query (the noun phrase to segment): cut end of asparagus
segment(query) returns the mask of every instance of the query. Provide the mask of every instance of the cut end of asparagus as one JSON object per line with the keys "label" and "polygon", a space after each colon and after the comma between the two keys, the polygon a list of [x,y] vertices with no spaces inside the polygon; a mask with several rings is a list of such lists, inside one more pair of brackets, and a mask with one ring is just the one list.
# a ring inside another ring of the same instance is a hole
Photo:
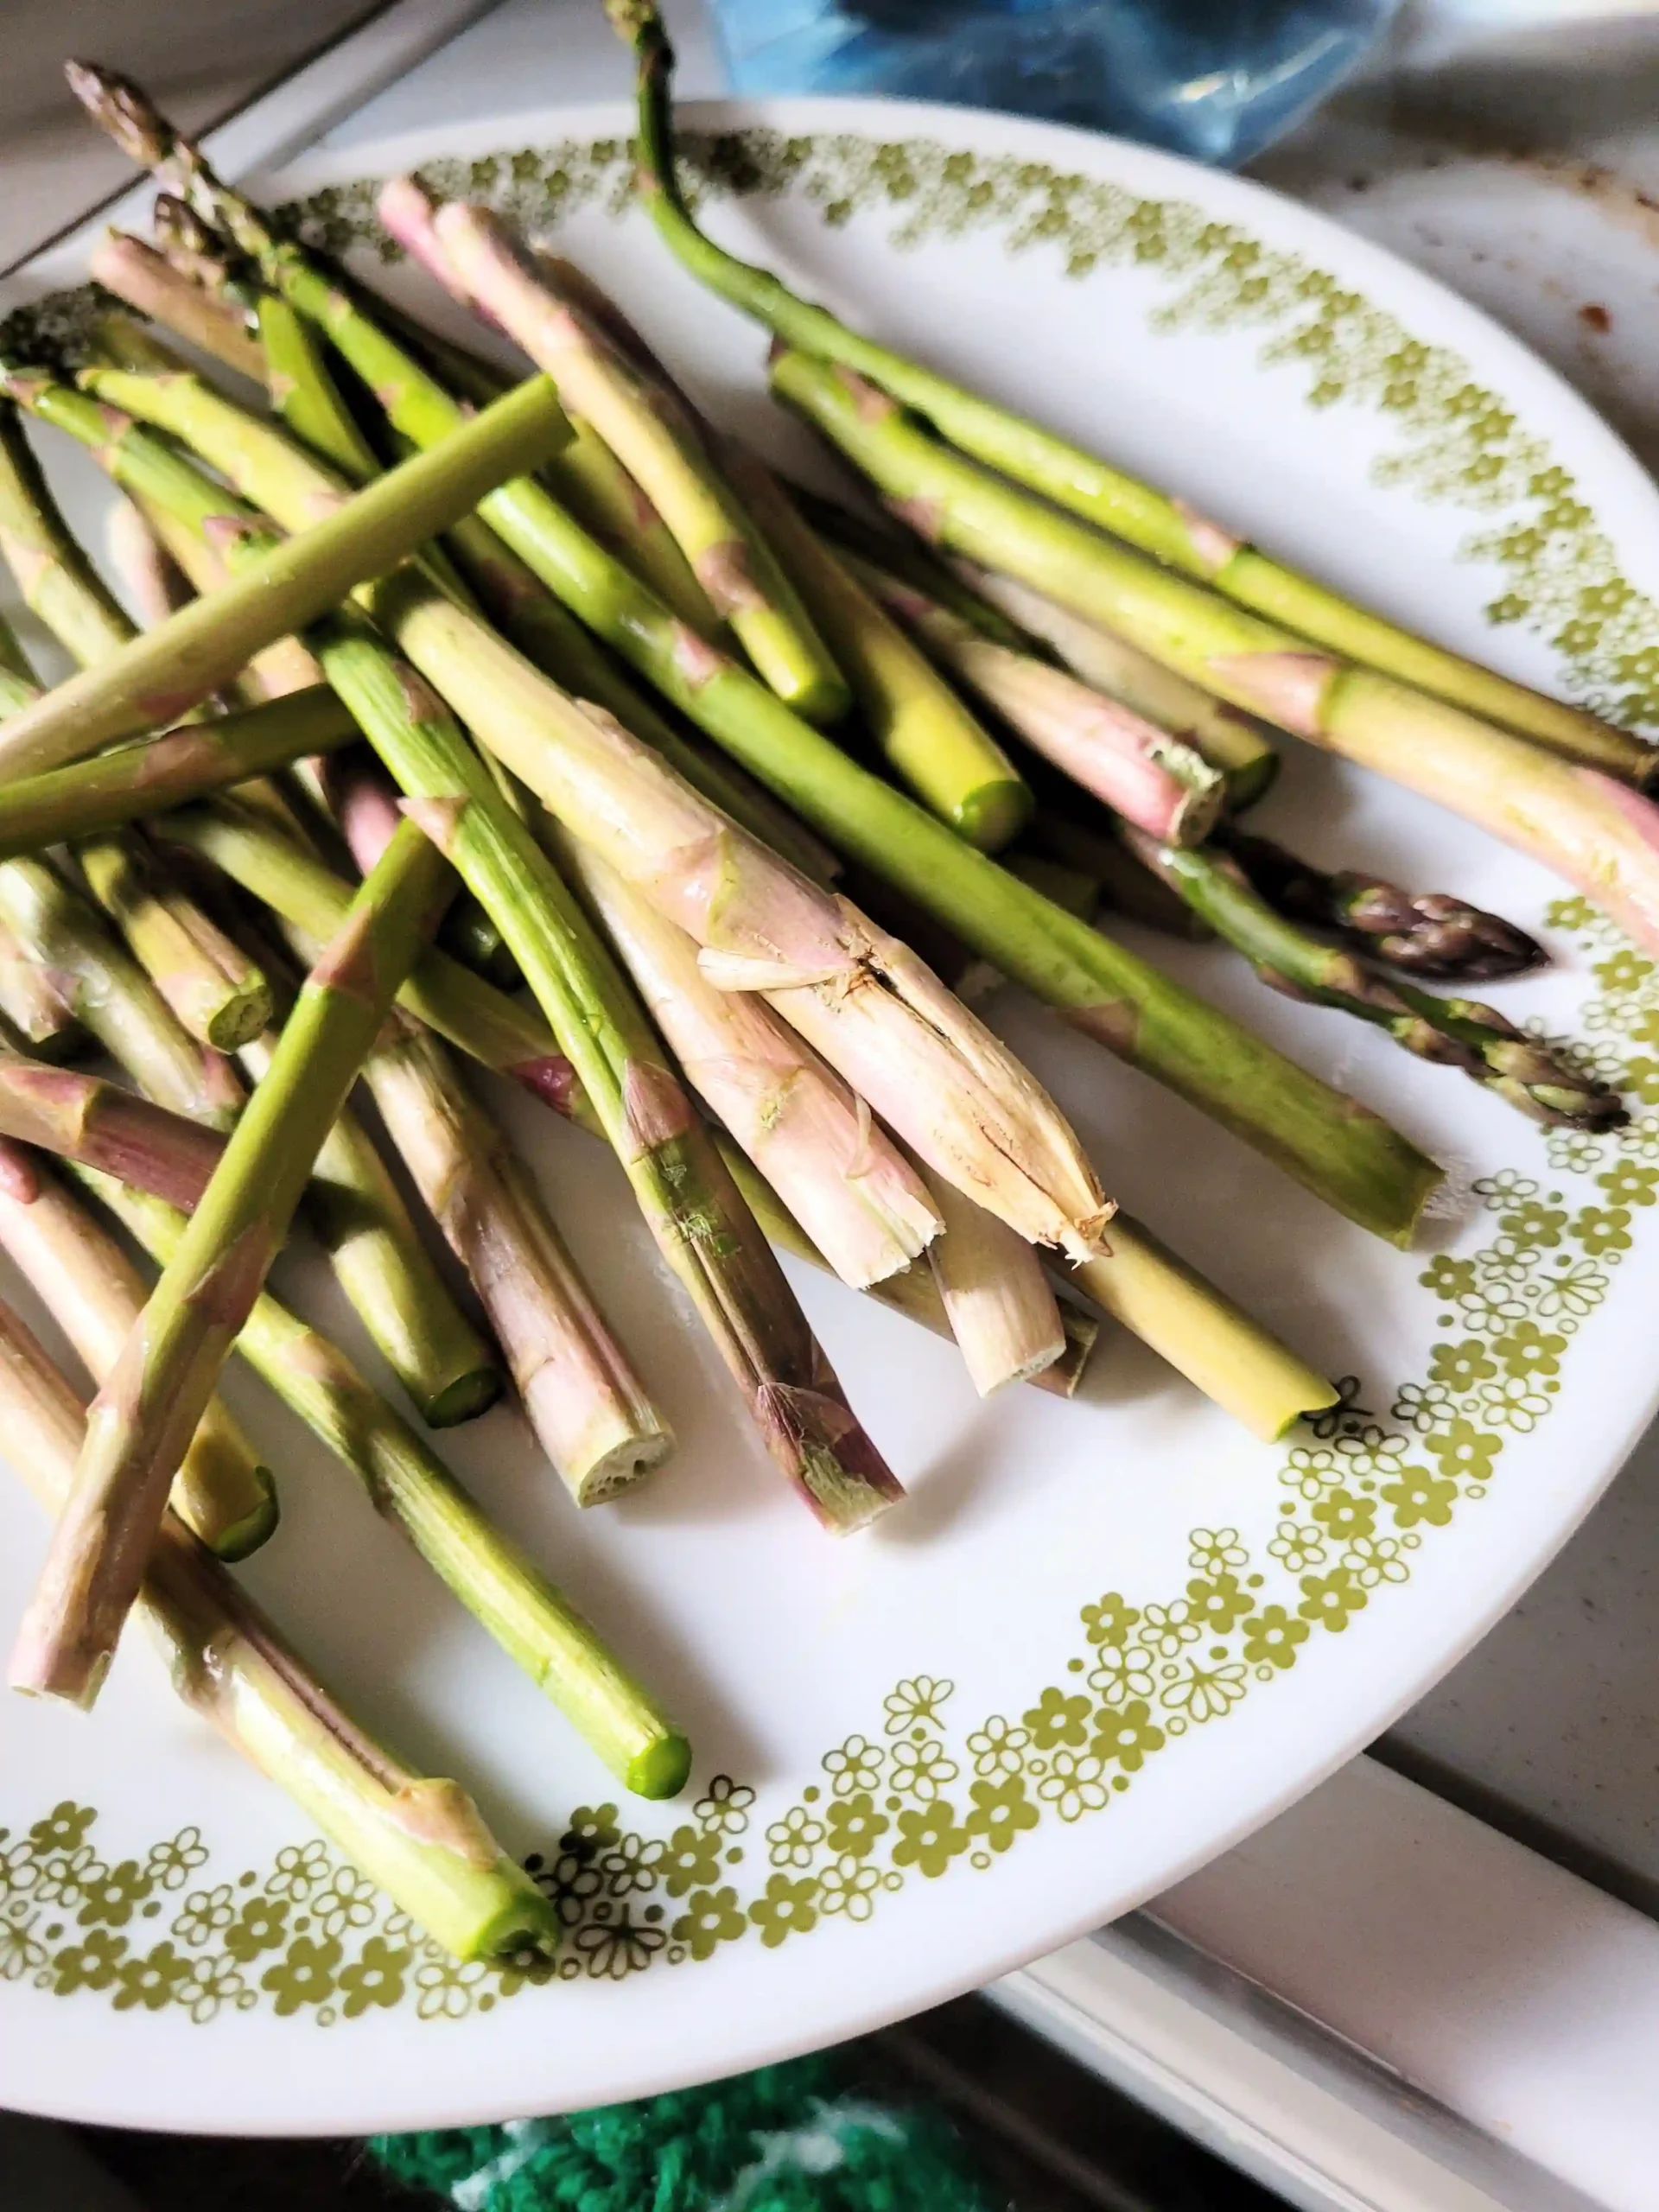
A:
{"label": "cut end of asparagus", "polygon": [[211,1548],[216,1558],[229,1565],[246,1559],[265,1544],[274,1534],[281,1519],[280,1503],[272,1471],[261,1463],[251,1470],[257,1496],[248,1512],[240,1519],[211,1531]]}
{"label": "cut end of asparagus", "polygon": [[273,995],[264,976],[257,970],[235,982],[227,980],[225,993],[202,1022],[203,1040],[222,1053],[233,1053],[264,1033],[271,1026],[275,1013]]}
{"label": "cut end of asparagus", "polygon": [[494,1872],[509,1882],[513,1893],[510,1902],[480,1928],[467,1955],[490,1963],[513,1966],[535,1973],[540,1962],[550,1961],[556,1956],[562,1933],[556,1907],[534,1885],[528,1874],[505,1856],[498,1861]]}
{"label": "cut end of asparagus", "polygon": [[676,1730],[664,1734],[632,1758],[626,1770],[626,1787],[635,1794],[649,1799],[662,1800],[677,1796],[684,1786],[690,1772],[692,1755],[689,1740]]}
{"label": "cut end of asparagus", "polygon": [[988,854],[1001,852],[1027,824],[1034,809],[1031,793],[1020,780],[1011,779],[982,785],[966,796],[953,814],[952,825],[968,842]]}
{"label": "cut end of asparagus", "polygon": [[493,1365],[473,1368],[451,1380],[420,1406],[421,1416],[429,1428],[441,1429],[464,1424],[486,1413],[500,1398],[504,1385],[500,1371]]}
{"label": "cut end of asparagus", "polygon": [[602,1504],[626,1492],[666,1459],[674,1450],[675,1439],[665,1427],[647,1436],[633,1435],[585,1470],[577,1479],[569,1484],[575,1503],[584,1508]]}
{"label": "cut end of asparagus", "polygon": [[1066,1399],[1073,1398],[1093,1357],[1101,1330],[1097,1319],[1063,1300],[1058,1305],[1066,1344],[1058,1358],[1030,1378],[1033,1386]]}

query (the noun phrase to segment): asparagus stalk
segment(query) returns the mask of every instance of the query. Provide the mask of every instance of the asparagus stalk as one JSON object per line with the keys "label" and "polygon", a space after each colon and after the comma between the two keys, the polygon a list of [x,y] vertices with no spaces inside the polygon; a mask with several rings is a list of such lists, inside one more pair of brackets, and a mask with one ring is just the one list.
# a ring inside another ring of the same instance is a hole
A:
{"label": "asparagus stalk", "polygon": [[[123,1249],[21,1145],[0,1141],[0,1245],[41,1300],[97,1385],[106,1380],[145,1304],[145,1287]],[[230,1560],[245,1557],[265,1542],[276,1529],[280,1510],[272,1478],[229,1409],[216,1397],[210,1400],[188,1440],[170,1489],[172,1506],[193,1531],[219,1555]]]}
{"label": "asparagus stalk", "polygon": [[78,663],[91,664],[120,649],[133,634],[132,626],[67,531],[13,408],[0,405],[0,551],[27,605]]}
{"label": "asparagus stalk", "polygon": [[10,1678],[14,1686],[88,1705],[95,1699],[143,1573],[172,1475],[292,1218],[315,1160],[435,912],[449,874],[438,851],[411,823],[363,885],[346,923],[309,976],[266,1076],[232,1131],[223,1158],[180,1246],[93,1404],[76,1480],[15,1643]]}
{"label": "asparagus stalk", "polygon": [[158,1103],[217,1127],[229,1126],[240,1104],[241,1089],[226,1061],[188,1036],[150,979],[105,927],[99,917],[50,864],[21,857],[0,864],[0,918],[31,959],[45,969],[62,999],[89,1033]]}
{"label": "asparagus stalk", "polygon": [[836,556],[805,523],[777,480],[759,459],[728,439],[721,447],[727,471],[784,560],[810,611],[851,684],[864,726],[897,778],[970,842],[989,853],[1012,841],[1029,818],[1032,800],[1014,765],[922,652],[918,651],[850,563]]}
{"label": "asparagus stalk", "polygon": [[575,876],[685,1075],[713,1116],[724,1126],[842,1281],[859,1289],[906,1269],[940,1231],[943,1217],[923,1184],[843,1082],[759,997],[716,990],[699,969],[696,944],[597,856],[563,837],[555,849],[562,863]]}
{"label": "asparagus stalk", "polygon": [[728,622],[762,677],[781,697],[811,721],[835,721],[848,711],[851,698],[832,658],[766,538],[722,476],[692,421],[557,293],[549,269],[522,253],[504,226],[482,208],[452,202],[435,211],[412,179],[401,179],[381,194],[379,213],[394,235],[429,225],[436,251],[429,255],[459,298],[476,304],[552,377],[569,410],[594,429],[663,516],[716,613]]}
{"label": "asparagus stalk", "polygon": [[224,1150],[220,1135],[101,1077],[7,1055],[0,1057],[0,1137],[34,1146],[127,1181],[187,1210],[194,1206]]}
{"label": "asparagus stalk", "polygon": [[861,466],[912,518],[950,546],[1015,574],[1090,618],[1102,620],[1175,671],[1304,738],[1419,791],[1564,874],[1649,948],[1659,949],[1659,810],[1618,782],[1363,666],[1345,663],[1049,507],[928,437],[872,386],[850,389],[841,373],[794,353],[773,361],[773,386]]}
{"label": "asparagus stalk", "polygon": [[963,620],[903,582],[860,562],[855,571],[865,586],[1027,742],[1053,766],[1142,830],[1165,842],[1182,845],[1200,842],[1219,818],[1224,787],[1223,776],[1197,748],[1049,662],[986,639]]}
{"label": "asparagus stalk", "polygon": [[[489,1834],[472,1802],[454,1783],[425,1778],[399,1763],[344,1713],[232,1579],[171,1517],[163,1522],[139,1602],[145,1625],[168,1669],[175,1693],[300,1805],[333,1841],[431,1937],[458,1957],[523,1960],[527,1952],[551,1956],[559,1936],[555,1909]],[[69,1493],[86,1423],[79,1400],[16,1314],[0,1306],[0,1406],[18,1446],[10,1455],[48,1512],[60,1511]]]}
{"label": "asparagus stalk", "polygon": [[[490,523],[568,606],[712,739],[841,849],[901,888],[996,968],[1033,990],[1075,1026],[1193,1101],[1344,1213],[1392,1242],[1405,1244],[1440,1171],[1397,1134],[1119,946],[1040,899],[815,732],[739,665],[706,646],[627,569],[585,534],[535,483],[521,478],[480,502]],[[99,78],[116,100],[124,146],[143,163],[175,160],[188,171],[189,188],[260,262],[263,273],[326,331],[401,433],[423,447],[446,439],[466,422],[464,412],[411,353],[289,242],[276,239],[251,205],[221,184],[132,92]]]}
{"label": "asparagus stalk", "polygon": [[1534,1119],[1550,1124],[1599,1130],[1624,1126],[1629,1116],[1613,1090],[1573,1069],[1490,1007],[1463,998],[1440,999],[1401,979],[1389,980],[1346,950],[1323,944],[1277,912],[1254,890],[1242,868],[1211,851],[1183,852],[1126,827],[1124,834],[1134,849],[1249,960],[1263,981],[1289,995],[1336,1008],[1382,1028],[1404,1050],[1432,1063],[1454,1066]]}
{"label": "asparagus stalk", "polygon": [[1442,980],[1490,981],[1511,978],[1542,964],[1548,957],[1539,943],[1508,921],[1444,893],[1412,894],[1371,873],[1355,870],[1325,873],[1269,839],[1227,827],[1217,842],[1245,874],[1253,889],[1287,918],[1338,932],[1348,944],[1408,974]]}
{"label": "asparagus stalk", "polygon": [[133,499],[120,496],[110,510],[105,524],[105,544],[110,563],[141,627],[149,627],[165,619],[194,594],[190,581]]}
{"label": "asparagus stalk", "polygon": [[262,385],[265,379],[265,357],[257,339],[248,328],[246,318],[233,304],[214,298],[148,243],[111,228],[94,247],[89,260],[90,273],[99,284],[144,316],[162,324],[213,358]]}
{"label": "asparagus stalk", "polygon": [[1118,637],[1020,582],[958,558],[950,564],[964,590],[969,622],[987,605],[1047,645],[1085,683],[1192,746],[1225,777],[1230,807],[1243,810],[1262,795],[1278,772],[1279,759],[1269,738],[1256,720],[1205,692]]}
{"label": "asparagus stalk", "polygon": [[0,1034],[31,1053],[49,1060],[67,1057],[83,1048],[87,1040],[48,975],[27,957],[14,934],[0,922]]}
{"label": "asparagus stalk", "polygon": [[669,1455],[674,1439],[588,1293],[529,1174],[490,1118],[470,1096],[442,1046],[410,1027],[392,1034],[366,1063],[365,1075],[388,1133],[476,1292],[499,1340],[533,1432],[576,1504],[594,1505],[633,1485]]}
{"label": "asparagus stalk", "polygon": [[[1215,934],[1207,923],[1156,874],[1128,852],[1103,810],[1098,821],[1084,819],[1076,803],[1081,795],[1073,789],[1043,800],[1029,841],[1037,859],[1049,858],[1098,882],[1102,903],[1115,912],[1166,935],[1191,942],[1209,942]],[[1045,888],[1028,871],[1022,872],[1022,880]],[[1015,860],[1027,856],[1024,846]]]}
{"label": "asparagus stalk", "polygon": [[830,313],[796,296],[772,274],[727,254],[699,231],[680,190],[673,156],[671,110],[672,51],[654,0],[606,0],[613,24],[637,54],[640,192],[660,233],[680,261],[702,282],[770,328],[784,345],[855,374],[926,418],[952,445],[1180,573],[1194,577],[1306,639],[1529,736],[1563,755],[1645,786],[1659,766],[1650,747],[1584,711],[1545,696],[1386,622],[1272,558],[1186,505],[1140,482],[1070,442],[857,334]]}
{"label": "asparagus stalk", "polygon": [[[562,1115],[576,1111],[575,1074],[540,1014],[499,991],[441,951],[428,947],[397,995],[398,1005],[481,1064],[512,1078]],[[169,815],[160,827],[164,836],[212,862],[287,922],[314,939],[325,939],[338,928],[351,902],[351,885],[259,816],[226,801],[211,811],[193,809]]]}
{"label": "asparagus stalk", "polygon": [[[0,766],[7,775],[56,766],[159,722],[175,720],[232,677],[261,649],[322,614],[363,578],[383,572],[467,510],[514,468],[532,464],[563,435],[563,419],[548,381],[538,378],[518,389],[462,429],[441,453],[423,454],[394,469],[323,522],[256,558],[219,591],[193,603],[16,715],[0,734]],[[15,397],[24,397],[39,379],[15,370],[3,379]]]}
{"label": "asparagus stalk", "polygon": [[1065,1351],[1066,1338],[1058,1306],[1036,1253],[996,1218],[951,1185],[924,1169],[926,1184],[944,1224],[944,1231],[928,1248],[928,1262],[970,1377],[979,1395],[986,1397],[1009,1382],[1028,1381],[1054,1364]]}
{"label": "asparagus stalk", "polygon": [[[245,706],[252,706],[308,690],[326,690],[315,658],[297,637],[280,639],[254,655],[230,688],[232,696]],[[162,503],[139,496],[136,501],[157,537],[190,582],[198,596],[204,597],[222,586],[230,571],[220,553],[191,524],[170,513]]]}

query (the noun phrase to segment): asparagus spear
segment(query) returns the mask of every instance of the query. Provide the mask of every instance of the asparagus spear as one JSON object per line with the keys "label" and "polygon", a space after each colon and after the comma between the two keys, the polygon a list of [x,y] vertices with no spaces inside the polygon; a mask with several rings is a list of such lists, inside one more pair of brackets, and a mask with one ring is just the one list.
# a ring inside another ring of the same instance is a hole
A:
{"label": "asparagus spear", "polygon": [[[1192,1100],[1352,1218],[1393,1242],[1405,1243],[1440,1171],[1399,1135],[1142,962],[1021,887],[914,805],[857,766],[735,664],[710,650],[527,479],[505,485],[480,504],[490,522],[565,603],[709,736],[840,848],[905,890],[998,969],[1027,984],[1077,1027]],[[411,354],[289,242],[276,240],[252,207],[223,185],[127,86],[119,87],[124,145],[142,162],[175,159],[188,172],[188,187],[259,261],[264,274],[327,332],[398,429],[422,446],[443,441],[465,422],[464,412]]]}
{"label": "asparagus spear", "polygon": [[188,578],[133,499],[120,496],[111,509],[105,522],[105,544],[110,563],[141,627],[149,627],[167,618],[194,594]]}
{"label": "asparagus spear", "polygon": [[1035,1252],[997,1219],[948,1183],[923,1169],[927,1185],[943,1221],[944,1231],[928,1248],[928,1262],[976,1390],[985,1397],[1009,1382],[1033,1380],[1062,1357],[1067,1344],[1059,1308]]}
{"label": "asparagus spear", "polygon": [[1345,663],[1050,508],[930,438],[871,385],[849,390],[845,375],[796,353],[773,361],[773,387],[855,460],[910,516],[952,546],[1020,576],[1079,612],[1107,621],[1141,648],[1194,681],[1310,741],[1418,790],[1563,874],[1643,943],[1659,949],[1659,810],[1613,779],[1362,666]]}
{"label": "asparagus spear", "polygon": [[[106,1379],[145,1303],[146,1289],[125,1252],[22,1144],[0,1141],[0,1245],[41,1300],[97,1385]],[[216,1396],[208,1402],[186,1449],[171,1486],[171,1505],[194,1533],[219,1555],[230,1560],[245,1557],[266,1541],[276,1527],[280,1511],[273,1481],[236,1419]],[[52,1077],[66,1071],[39,1069],[29,1072]]]}
{"label": "asparagus spear", "polygon": [[94,1402],[76,1481],[15,1643],[10,1678],[14,1686],[88,1705],[95,1699],[142,1575],[172,1475],[288,1228],[315,1163],[421,940],[433,923],[449,874],[435,847],[410,823],[359,891],[346,923],[309,976],[266,1076],[232,1130],[223,1158],[180,1246]]}
{"label": "asparagus spear", "polygon": [[860,1289],[908,1268],[940,1230],[942,1217],[922,1183],[840,1078],[758,997],[718,991],[701,973],[695,942],[595,855],[562,837],[556,855],[578,881],[691,1085],[766,1179],[842,1281]]}
{"label": "asparagus spear", "polygon": [[552,377],[569,412],[588,423],[615,454],[666,521],[716,613],[728,622],[766,682],[810,721],[834,721],[847,712],[851,699],[836,664],[772,549],[721,474],[692,421],[558,294],[546,265],[531,261],[487,210],[453,202],[434,211],[418,186],[405,177],[382,193],[378,212],[395,235],[429,224],[437,251],[429,256],[459,298],[476,304]]}
{"label": "asparagus spear", "polygon": [[1183,846],[1202,842],[1219,817],[1224,785],[1222,775],[1194,747],[1040,658],[1011,649],[981,635],[969,624],[906,584],[855,558],[856,574],[868,589],[1037,752],[1079,785],[1149,834]]}
{"label": "asparagus spear", "polygon": [[[563,435],[563,421],[549,383],[540,378],[523,385],[465,427],[440,453],[423,454],[393,469],[327,520],[256,559],[219,592],[197,601],[16,715],[0,734],[0,763],[7,775],[60,765],[157,722],[175,719],[232,676],[258,651],[321,614],[363,577],[380,573],[476,504],[488,486],[539,457]],[[35,378],[14,369],[3,379],[15,397],[30,392]]]}
{"label": "asparagus spear", "polygon": [[1404,1050],[1431,1062],[1456,1067],[1537,1121],[1595,1130],[1623,1126],[1629,1118],[1616,1093],[1598,1080],[1580,1074],[1491,1007],[1464,998],[1440,999],[1400,979],[1390,981],[1349,951],[1324,944],[1279,913],[1255,892],[1242,868],[1212,851],[1185,852],[1160,844],[1126,825],[1123,835],[1139,856],[1157,871],[1250,962],[1263,980],[1287,995],[1337,1008],[1384,1029]]}
{"label": "asparagus spear", "polygon": [[[309,690],[326,690],[315,659],[297,637],[282,638],[254,655],[229,688],[231,696],[245,708]],[[201,598],[223,586],[230,569],[218,550],[188,523],[169,512],[162,503],[139,496],[136,501],[149,524]]]}
{"label": "asparagus spear", "polygon": [[0,1037],[47,1060],[65,1058],[85,1047],[87,1039],[48,975],[27,956],[10,930],[0,922]]}
{"label": "asparagus spear", "polygon": [[[1262,795],[1278,772],[1279,759],[1269,738],[1255,719],[1214,697],[1114,634],[1019,582],[957,557],[950,565],[963,591],[953,610],[981,627],[985,609],[1008,619],[1051,648],[1085,683],[1185,741],[1224,774],[1230,809],[1242,811]],[[1011,642],[999,634],[993,642]]]}
{"label": "asparagus spear", "polygon": [[[234,1580],[172,1519],[164,1520],[139,1601],[145,1625],[168,1669],[175,1693],[300,1805],[357,1866],[435,1941],[460,1958],[515,1959],[554,1954],[560,1928],[552,1905],[490,1836],[471,1800],[454,1783],[425,1778],[399,1763],[343,1712]],[[16,1315],[0,1306],[0,1406],[19,1447],[10,1455],[49,1511],[60,1511],[69,1492],[86,1422],[78,1398]]]}
{"label": "asparagus spear", "polygon": [[1217,841],[1261,896],[1287,918],[1336,931],[1351,945],[1409,974],[1442,980],[1491,981],[1513,977],[1542,964],[1548,957],[1538,942],[1504,919],[1443,893],[1412,894],[1371,873],[1352,870],[1324,872],[1268,838],[1227,827]]}
{"label": "asparagus spear", "polygon": [[639,190],[662,237],[694,276],[769,327],[784,345],[853,372],[925,417],[951,444],[1179,572],[1201,580],[1300,636],[1529,736],[1561,754],[1646,786],[1659,769],[1653,747],[1587,713],[1545,696],[1388,623],[1268,556],[1189,506],[1111,467],[1091,454],[859,334],[827,311],[798,298],[773,275],[724,252],[698,229],[681,192],[675,168],[671,118],[672,50],[654,0],[607,0],[607,13],[638,61]]}
{"label": "asparagus spear", "polygon": [[173,265],[166,256],[137,238],[111,228],[94,247],[89,260],[90,273],[99,284],[143,315],[164,325],[207,353],[262,385],[265,379],[265,357],[257,339],[248,328],[245,316],[232,304],[218,300]]}
{"label": "asparagus spear", "polygon": [[774,544],[854,690],[861,721],[897,778],[971,843],[991,853],[1010,842],[1030,817],[1031,798],[1008,757],[889,615],[864,578],[823,543],[799,515],[784,488],[759,459],[728,439],[720,446],[728,473]]}
{"label": "asparagus spear", "polygon": [[194,1206],[224,1150],[220,1135],[103,1077],[5,1054],[0,1057],[0,1137],[34,1146],[137,1185],[181,1208]]}
{"label": "asparagus spear", "polygon": [[88,665],[120,649],[133,635],[133,626],[73,540],[51,496],[13,408],[0,405],[0,554],[16,580],[25,603],[77,662]]}

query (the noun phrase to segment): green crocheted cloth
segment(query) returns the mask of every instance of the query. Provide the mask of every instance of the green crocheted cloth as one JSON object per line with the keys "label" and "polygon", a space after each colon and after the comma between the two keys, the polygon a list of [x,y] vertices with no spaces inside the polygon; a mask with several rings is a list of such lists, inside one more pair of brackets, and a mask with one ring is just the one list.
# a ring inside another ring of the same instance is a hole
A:
{"label": "green crocheted cloth", "polygon": [[849,2090],[832,2061],[815,2057],[699,2088],[551,2120],[376,2138],[368,2147],[387,2172],[410,2187],[430,2192],[463,2212],[993,2212],[949,2128],[933,2114],[888,2107]]}

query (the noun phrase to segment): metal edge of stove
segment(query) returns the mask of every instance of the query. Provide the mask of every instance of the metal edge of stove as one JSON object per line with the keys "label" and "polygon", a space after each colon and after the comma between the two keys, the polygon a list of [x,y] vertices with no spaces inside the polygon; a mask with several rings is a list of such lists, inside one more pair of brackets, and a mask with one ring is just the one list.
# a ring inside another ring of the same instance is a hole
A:
{"label": "metal edge of stove", "polygon": [[1659,2161],[1659,2103],[1651,2092],[1651,2054],[1659,2048],[1659,1926],[1371,1759],[1360,1758],[1251,1839],[1146,1908],[994,1986],[986,1994],[1109,2080],[1306,2212],[1652,2212]]}

